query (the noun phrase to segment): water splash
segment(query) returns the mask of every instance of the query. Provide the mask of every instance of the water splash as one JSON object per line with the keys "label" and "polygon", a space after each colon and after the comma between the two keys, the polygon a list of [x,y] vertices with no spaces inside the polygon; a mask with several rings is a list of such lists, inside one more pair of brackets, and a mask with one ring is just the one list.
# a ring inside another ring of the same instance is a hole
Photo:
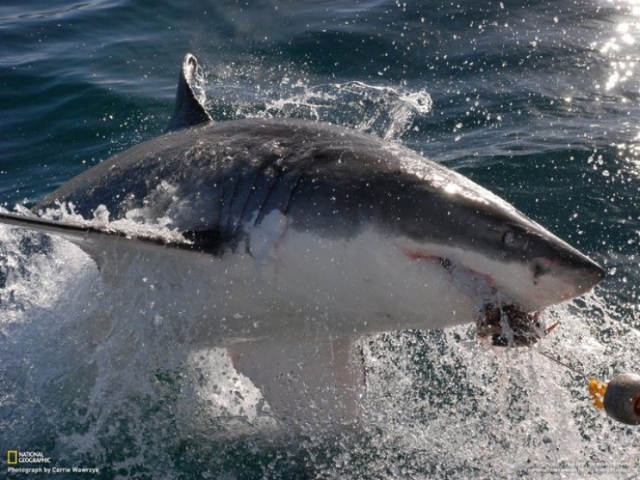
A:
{"label": "water splash", "polygon": [[364,417],[357,429],[340,432],[308,432],[302,439],[282,431],[256,388],[232,368],[222,350],[214,348],[191,350],[183,344],[179,323],[172,322],[151,304],[143,311],[129,311],[127,305],[114,305],[92,262],[76,247],[56,238],[40,239],[23,230],[0,228],[4,285],[0,293],[0,374],[4,384],[0,422],[5,442],[21,447],[40,448],[58,460],[108,465],[107,473],[126,472],[131,476],[161,474],[186,461],[185,474],[253,474],[270,478],[304,475],[338,478],[462,478],[491,476],[495,478],[549,478],[560,473],[572,478],[594,475],[611,478],[640,471],[640,465],[629,461],[628,452],[640,448],[635,429],[614,423],[591,405],[584,379],[535,353],[539,347],[585,372],[607,379],[622,371],[640,371],[636,333],[616,321],[620,313],[609,309],[601,297],[592,295],[546,312],[549,321],[561,320],[561,326],[533,349],[493,350],[475,341],[472,326],[430,332],[414,331],[384,334],[362,339],[368,387]]}
{"label": "water splash", "polygon": [[[213,110],[220,109],[227,113],[228,118],[246,118],[250,117],[269,118],[302,118],[347,126],[362,131],[374,134],[384,139],[396,140],[415,128],[415,121],[430,113],[433,105],[431,97],[427,90],[399,85],[394,87],[384,86],[355,81],[315,84],[310,79],[303,76],[289,77],[285,67],[284,72],[265,71],[254,65],[230,68],[216,71],[216,80],[209,83],[206,87],[215,91],[209,96],[216,99],[215,104],[210,106]],[[266,77],[269,83],[263,85],[257,80]]]}
{"label": "water splash", "polygon": [[[359,130],[375,134],[385,139],[398,139],[410,129],[416,116],[426,114],[431,110],[432,102],[430,95],[424,91],[412,92],[405,89],[370,85],[357,81],[351,82],[299,87],[289,94],[266,103],[266,115],[274,117],[299,117],[346,125]],[[336,106],[341,107],[338,113]]]}

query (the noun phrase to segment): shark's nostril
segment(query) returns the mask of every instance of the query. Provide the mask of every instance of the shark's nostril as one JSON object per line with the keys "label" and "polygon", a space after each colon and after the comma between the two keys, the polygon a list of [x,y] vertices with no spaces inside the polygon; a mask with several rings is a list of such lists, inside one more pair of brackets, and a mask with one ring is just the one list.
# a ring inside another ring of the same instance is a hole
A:
{"label": "shark's nostril", "polygon": [[535,280],[539,279],[541,276],[552,272],[552,271],[549,265],[544,265],[546,264],[541,261],[534,261],[532,268],[533,270],[533,276]]}

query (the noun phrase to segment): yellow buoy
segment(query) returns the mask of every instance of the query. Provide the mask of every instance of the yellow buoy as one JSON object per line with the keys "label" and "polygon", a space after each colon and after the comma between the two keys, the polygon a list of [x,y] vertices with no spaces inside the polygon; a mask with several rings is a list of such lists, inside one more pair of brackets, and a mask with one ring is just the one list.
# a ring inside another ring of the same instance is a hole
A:
{"label": "yellow buoy", "polygon": [[604,409],[608,416],[619,422],[631,425],[636,425],[640,424],[640,376],[634,374],[624,373],[616,376],[607,384],[594,378],[589,378],[589,392],[593,398],[593,402],[596,407],[600,409]]}
{"label": "yellow buoy", "polygon": [[603,399],[604,408],[608,416],[622,423],[630,425],[640,425],[640,376],[632,373],[621,373],[612,378],[606,386],[606,388]]}
{"label": "yellow buoy", "polygon": [[594,378],[589,378],[589,392],[593,398],[593,402],[596,407],[600,409],[604,409],[604,396],[607,388],[607,384],[598,380]]}
{"label": "yellow buoy", "polygon": [[594,406],[599,409],[603,409],[609,417],[619,422],[629,425],[640,425],[640,376],[635,374],[627,373],[618,374],[607,383],[600,381],[593,377],[589,378],[582,372],[541,350],[537,350],[537,352],[554,362],[588,379],[589,385],[589,392],[592,398]]}

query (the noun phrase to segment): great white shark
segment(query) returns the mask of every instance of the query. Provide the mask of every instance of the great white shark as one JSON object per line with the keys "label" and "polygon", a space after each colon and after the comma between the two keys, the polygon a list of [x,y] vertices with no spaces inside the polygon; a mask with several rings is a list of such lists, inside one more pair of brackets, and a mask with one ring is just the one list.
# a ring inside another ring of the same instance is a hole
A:
{"label": "great white shark", "polygon": [[[494,344],[530,345],[545,334],[537,312],[588,292],[605,277],[602,267],[498,197],[463,176],[403,146],[339,126],[297,119],[247,119],[214,123],[196,92],[198,65],[194,56],[187,54],[180,73],[175,110],[165,134],[120,152],[65,183],[34,206],[31,214],[1,213],[0,222],[56,234],[78,245],[94,259],[115,297],[135,313],[145,308],[185,324],[180,340],[191,345],[224,345],[234,366],[262,389],[263,394],[280,418],[308,421],[328,417],[341,421],[353,416],[367,381],[353,342],[365,334],[403,329],[436,329],[477,321],[480,335],[491,338]],[[160,226],[169,234],[152,234],[129,225]],[[141,294],[137,284],[154,287]],[[71,209],[77,216],[60,214]]]}

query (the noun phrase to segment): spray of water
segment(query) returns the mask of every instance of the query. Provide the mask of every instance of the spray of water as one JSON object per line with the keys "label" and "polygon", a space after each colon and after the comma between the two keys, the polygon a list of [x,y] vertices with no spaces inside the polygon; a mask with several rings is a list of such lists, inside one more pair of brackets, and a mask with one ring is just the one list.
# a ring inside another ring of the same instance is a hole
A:
{"label": "spray of water", "polygon": [[[624,318],[637,312],[618,309],[596,294],[546,311],[548,325],[560,320],[560,327],[532,349],[494,349],[476,341],[472,325],[440,331],[395,332],[360,339],[358,346],[363,355],[368,387],[360,423],[341,432],[305,432],[302,438],[282,428],[254,384],[234,370],[224,350],[215,346],[194,348],[187,343],[189,318],[170,318],[152,299],[142,303],[150,287],[123,279],[130,301],[113,298],[96,265],[80,249],[60,239],[4,227],[0,231],[0,376],[3,386],[0,404],[0,426],[5,444],[26,449],[40,449],[63,462],[98,465],[106,476],[181,478],[187,476],[361,478],[554,478],[563,473],[567,478],[632,476],[640,472],[640,461],[628,455],[640,448],[637,429],[613,422],[592,406],[584,378],[572,368],[607,379],[622,371],[639,371],[638,334]],[[234,98],[232,87],[224,92],[235,116],[297,116],[344,124],[393,140],[409,132],[415,118],[431,110],[429,93],[353,82],[316,85],[303,81],[283,81],[277,89],[259,92],[260,101]],[[46,216],[147,236],[153,234],[172,242],[174,231],[160,220],[152,225],[140,221],[153,215],[141,208],[114,224],[105,210],[97,210],[93,219],[82,219],[67,205]],[[535,352],[536,347],[572,367],[568,369]]]}
{"label": "spray of water", "polygon": [[414,121],[430,113],[433,101],[427,90],[400,85],[392,87],[353,81],[329,83],[318,83],[298,73],[291,77],[285,65],[283,72],[266,71],[255,65],[248,64],[242,67],[235,65],[227,69],[223,67],[215,72],[216,81],[206,85],[211,91],[207,97],[215,99],[215,105],[209,105],[213,111],[224,118],[246,118],[250,117],[273,118],[302,118],[342,125],[373,134],[383,139],[397,140],[416,127]]}
{"label": "spray of water", "polygon": [[[311,471],[320,476],[342,478],[414,478],[523,477],[535,478],[558,471],[580,476],[595,474],[612,477],[638,468],[626,455],[640,446],[633,428],[617,424],[592,407],[584,377],[536,353],[538,347],[576,368],[609,378],[619,371],[640,371],[635,336],[616,334],[604,339],[602,332],[620,329],[596,295],[547,311],[548,321],[561,320],[561,326],[533,349],[493,349],[475,340],[472,326],[431,332],[415,331],[391,333],[361,339],[359,344],[365,359],[367,387],[363,419],[353,431],[309,433],[294,442],[273,417],[260,392],[231,366],[223,348],[188,348],[179,323],[167,318],[151,304],[135,311],[111,298],[93,262],[76,247],[61,240],[16,229],[0,229],[2,250],[2,275],[0,337],[0,372],[4,386],[0,421],[6,443],[18,446],[40,447],[54,457],[86,461],[132,472],[142,468],[154,473],[174,468],[177,462],[190,460],[193,471],[261,472],[270,477]],[[145,295],[144,285],[127,285]],[[203,458],[217,458],[208,464]]]}

